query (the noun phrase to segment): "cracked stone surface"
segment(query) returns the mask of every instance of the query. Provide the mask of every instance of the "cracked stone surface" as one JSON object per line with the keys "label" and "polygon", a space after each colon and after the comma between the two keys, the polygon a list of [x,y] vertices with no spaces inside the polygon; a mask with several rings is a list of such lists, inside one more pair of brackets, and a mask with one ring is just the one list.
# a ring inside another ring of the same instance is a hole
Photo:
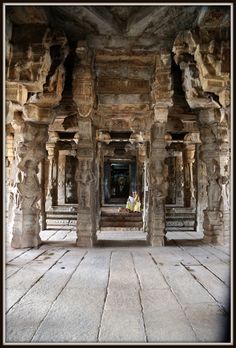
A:
{"label": "cracked stone surface", "polygon": [[[5,343],[92,343],[97,342],[112,343],[209,342],[222,342],[226,340],[226,329],[229,323],[230,266],[230,250],[227,246],[204,245],[198,233],[173,232],[167,234],[168,241],[166,248],[142,246],[134,241],[144,240],[144,233],[136,231],[120,232],[105,231],[98,233],[98,240],[108,240],[110,244],[90,249],[75,247],[76,231],[72,229],[62,229],[43,231],[40,236],[45,242],[38,248],[12,249],[8,241],[6,249],[6,318]],[[112,242],[120,241],[119,245],[112,246]]]}

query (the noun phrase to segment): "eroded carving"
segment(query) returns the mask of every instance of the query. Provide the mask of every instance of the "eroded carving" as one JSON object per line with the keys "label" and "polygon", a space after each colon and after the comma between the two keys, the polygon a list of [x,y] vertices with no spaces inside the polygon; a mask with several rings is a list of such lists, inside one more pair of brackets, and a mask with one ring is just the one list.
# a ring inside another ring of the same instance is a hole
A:
{"label": "eroded carving", "polygon": [[93,173],[91,160],[87,160],[83,159],[85,160],[79,160],[79,163],[78,168],[76,172],[76,180],[79,184],[78,185],[78,201],[79,209],[89,209],[91,206],[91,200],[92,186],[95,182],[95,176]]}
{"label": "eroded carving", "polygon": [[77,106],[79,116],[84,118],[93,116],[93,110],[95,102],[94,82],[93,71],[93,56],[91,50],[87,46],[86,41],[79,41],[76,49],[76,53],[78,58],[78,61],[74,69],[73,80],[73,99]]}

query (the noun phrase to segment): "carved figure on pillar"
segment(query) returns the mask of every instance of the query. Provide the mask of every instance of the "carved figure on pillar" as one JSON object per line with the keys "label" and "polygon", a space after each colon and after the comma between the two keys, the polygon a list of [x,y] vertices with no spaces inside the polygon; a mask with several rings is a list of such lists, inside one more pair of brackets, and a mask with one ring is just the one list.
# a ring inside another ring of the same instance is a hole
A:
{"label": "carved figure on pillar", "polygon": [[218,163],[214,160],[213,159],[211,165],[207,165],[207,169],[209,174],[208,181],[209,183],[207,188],[208,198],[208,209],[211,210],[219,210],[220,208],[220,204],[221,192],[222,190],[219,184],[220,175]]}
{"label": "carved figure on pillar", "polygon": [[193,165],[195,161],[195,145],[193,144],[188,144],[190,145],[186,145],[183,154],[185,155],[183,156],[184,162],[184,182],[185,180],[184,187],[184,195],[185,207],[191,207],[193,208],[195,204],[195,189],[193,179]]}
{"label": "carved figure on pillar", "polygon": [[[38,204],[43,193],[37,176],[39,163],[46,157],[46,142],[48,138],[48,124],[54,120],[55,114],[52,109],[59,103],[64,85],[64,67],[62,66],[68,52],[67,47],[67,40],[64,33],[39,26],[34,26],[33,30],[28,32],[29,45],[27,49],[24,40],[26,39],[21,27],[14,32],[11,58],[9,62],[9,66],[7,86],[7,99],[11,104],[18,105],[14,109],[12,116],[11,122],[15,131],[15,159],[16,173],[13,191],[14,197],[14,210],[12,236],[12,240],[11,245],[16,248],[35,247],[40,244],[39,230],[40,232],[39,219],[40,209]],[[60,62],[57,61],[57,55],[53,54],[54,48],[58,52],[62,53]],[[44,210],[42,207],[41,212],[43,215]]]}
{"label": "carved figure on pillar", "polygon": [[149,216],[148,220],[149,240],[152,246],[159,246],[164,245],[165,241],[165,198],[167,194],[167,167],[164,162],[167,155],[165,138],[168,113],[168,107],[173,106],[172,98],[173,92],[171,74],[171,57],[169,52],[162,52],[156,56],[156,60],[155,79],[152,88],[152,93],[151,93],[154,105],[154,121],[151,130],[151,149],[149,165]]}
{"label": "carved figure on pillar", "polygon": [[[164,245],[165,239],[165,198],[167,194],[168,185],[167,180],[167,175],[168,167],[164,163],[166,155],[164,135],[165,135],[164,126],[165,124],[157,122],[153,124],[152,133],[151,144],[151,151],[149,169],[149,190],[150,194],[149,203],[149,237],[150,241],[153,246]],[[159,135],[162,134],[162,137]]]}
{"label": "carved figure on pillar", "polygon": [[91,169],[91,162],[92,161],[83,159],[84,160],[79,160],[79,166],[77,170],[76,176],[76,180],[79,184],[78,185],[78,204],[80,209],[90,209],[91,207],[91,192],[93,191],[91,185],[96,183],[95,182],[95,177]]}
{"label": "carved figure on pillar", "polygon": [[227,144],[226,139],[219,136],[225,133],[218,130],[221,128],[219,110],[209,110],[204,110],[200,112],[200,120],[203,126],[200,130],[200,134],[202,142],[201,148],[200,157],[205,163],[207,172],[208,180],[207,192],[208,198],[208,205],[204,212],[204,220],[203,224],[204,230],[204,239],[206,242],[219,243],[224,243],[228,238],[229,231],[228,230],[229,223],[228,218],[228,210],[223,207],[228,206],[228,199],[224,185],[227,181],[227,175],[228,161]]}
{"label": "carved figure on pillar", "polygon": [[92,67],[93,59],[92,52],[87,46],[86,41],[79,41],[76,50],[77,57],[80,59],[74,70],[73,79],[73,99],[77,105],[78,113],[79,117],[83,117],[84,118],[93,116],[92,115],[95,101],[94,82],[93,72]]}
{"label": "carved figure on pillar", "polygon": [[45,146],[48,137],[47,130],[47,126],[43,125],[35,125],[29,122],[27,122],[22,124],[20,141],[16,145],[16,157],[19,159],[18,166],[17,178],[15,182],[14,198],[15,202],[13,232],[13,236],[11,244],[14,248],[33,247],[38,246],[40,242],[39,231],[40,231],[39,218],[40,208],[38,204],[42,193],[37,175],[38,171],[38,166],[40,162],[46,155]]}

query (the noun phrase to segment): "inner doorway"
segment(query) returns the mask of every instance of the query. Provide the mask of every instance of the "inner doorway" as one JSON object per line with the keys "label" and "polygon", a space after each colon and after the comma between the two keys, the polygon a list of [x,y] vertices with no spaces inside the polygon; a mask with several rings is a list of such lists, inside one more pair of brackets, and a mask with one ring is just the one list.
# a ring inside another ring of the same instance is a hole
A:
{"label": "inner doorway", "polygon": [[136,162],[134,161],[122,160],[124,161],[113,160],[113,161],[109,160],[104,162],[104,204],[125,204],[129,195],[135,190],[136,184]]}

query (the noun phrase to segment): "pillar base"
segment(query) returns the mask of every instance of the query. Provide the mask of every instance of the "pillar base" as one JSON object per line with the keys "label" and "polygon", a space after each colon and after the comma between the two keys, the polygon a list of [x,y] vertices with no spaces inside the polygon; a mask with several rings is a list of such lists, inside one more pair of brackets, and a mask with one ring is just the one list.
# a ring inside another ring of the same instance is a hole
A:
{"label": "pillar base", "polygon": [[204,232],[203,242],[206,243],[216,244],[221,245],[225,244],[225,233],[224,228],[223,215],[221,211],[215,210],[210,210],[206,209],[205,211],[204,209],[204,220],[203,224]]}
{"label": "pillar base", "polygon": [[203,243],[208,244],[223,245],[225,244],[224,239],[223,237],[218,235],[219,236],[213,235],[204,235],[203,239]]}
{"label": "pillar base", "polygon": [[166,237],[164,236],[154,236],[150,238],[149,241],[150,245],[154,247],[165,246],[166,244]]}
{"label": "pillar base", "polygon": [[27,235],[27,234],[19,236],[19,235],[14,234],[12,238],[11,245],[11,247],[16,249],[27,248],[34,248],[39,247],[42,243],[41,238],[38,236]]}
{"label": "pillar base", "polygon": [[95,246],[97,239],[96,241],[96,237],[86,236],[79,236],[76,241],[76,245],[77,247],[86,248],[93,248]]}
{"label": "pillar base", "polygon": [[39,219],[38,213],[25,214],[20,212],[20,213],[15,214],[13,227],[12,230],[12,237],[11,246],[14,248],[28,248],[37,247],[42,243],[41,239],[39,235],[40,231],[40,226],[38,221]]}

